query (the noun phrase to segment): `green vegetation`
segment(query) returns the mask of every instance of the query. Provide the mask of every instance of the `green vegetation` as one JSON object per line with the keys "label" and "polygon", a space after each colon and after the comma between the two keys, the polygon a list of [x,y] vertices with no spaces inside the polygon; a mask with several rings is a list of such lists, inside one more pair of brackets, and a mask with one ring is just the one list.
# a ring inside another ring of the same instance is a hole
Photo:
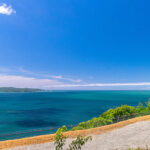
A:
{"label": "green vegetation", "polygon": [[[55,140],[56,150],[63,150],[64,144],[65,146],[66,139],[67,137],[63,135],[63,132],[66,132],[67,130],[66,126],[62,126],[64,127],[60,128],[57,130]],[[86,144],[85,143],[89,140],[92,140],[92,138],[93,137],[89,136],[85,138],[81,136],[78,136],[77,139],[73,140],[71,144],[69,146],[67,150],[81,150],[82,146]]]}
{"label": "green vegetation", "polygon": [[77,136],[77,139],[72,141],[72,142],[69,146],[68,150],[81,150],[82,146],[85,145],[86,142],[93,139],[91,138],[93,137],[89,136],[85,138],[81,136]]}
{"label": "green vegetation", "polygon": [[105,112],[97,118],[94,118],[88,121],[79,123],[77,126],[72,128],[71,130],[79,130],[93,128],[109,124],[124,120],[126,120],[130,118],[135,118],[133,117],[141,116],[145,115],[150,114],[150,101],[149,101],[144,104],[146,104],[145,108],[144,105],[141,103],[139,103],[137,107],[130,106],[126,105],[124,105],[120,107],[118,107],[114,109],[109,109],[109,110]]}
{"label": "green vegetation", "polygon": [[[94,118],[88,121],[79,123],[79,124],[71,129],[72,130],[81,130],[86,129],[93,128],[101,126],[106,125],[128,119],[140,116],[142,116],[150,114],[150,101],[148,101],[145,103],[145,107],[142,103],[139,103],[137,107],[130,106],[126,105],[120,106],[122,107],[117,107],[113,109],[110,109],[102,114],[97,118]],[[67,137],[63,135],[63,132],[66,132],[67,130],[66,126],[63,126],[63,127],[57,130],[55,140],[56,150],[63,150],[66,140]],[[67,150],[81,150],[82,146],[89,140],[93,140],[91,136],[85,138],[81,136],[79,136],[74,140],[72,142]],[[135,149],[130,149],[129,147],[129,150],[148,150],[148,146],[144,149],[139,148]]]}
{"label": "green vegetation", "polygon": [[0,92],[39,92],[44,90],[39,89],[25,88],[21,88],[7,87],[0,87]]}
{"label": "green vegetation", "polygon": [[64,127],[60,128],[57,130],[55,140],[56,150],[63,150],[63,146],[65,145],[66,138],[67,137],[63,135],[63,132],[67,131],[67,130],[66,126],[62,126]]}

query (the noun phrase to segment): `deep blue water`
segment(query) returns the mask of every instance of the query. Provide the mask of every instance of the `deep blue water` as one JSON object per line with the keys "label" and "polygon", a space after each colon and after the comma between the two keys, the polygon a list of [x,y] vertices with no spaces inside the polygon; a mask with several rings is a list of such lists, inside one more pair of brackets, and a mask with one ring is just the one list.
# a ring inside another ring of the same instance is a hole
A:
{"label": "deep blue water", "polygon": [[28,93],[0,93],[0,138],[1,140],[17,138],[42,134],[50,133],[50,131],[35,133],[29,134],[25,134],[14,136],[2,136],[6,134],[11,134],[15,132],[21,132],[39,129],[53,128],[58,127],[64,125],[73,125],[83,121],[89,120],[93,117],[98,117],[100,114],[108,109],[125,104],[136,106],[139,102],[143,102],[147,101],[150,97],[150,91],[65,91],[61,92],[50,92]]}

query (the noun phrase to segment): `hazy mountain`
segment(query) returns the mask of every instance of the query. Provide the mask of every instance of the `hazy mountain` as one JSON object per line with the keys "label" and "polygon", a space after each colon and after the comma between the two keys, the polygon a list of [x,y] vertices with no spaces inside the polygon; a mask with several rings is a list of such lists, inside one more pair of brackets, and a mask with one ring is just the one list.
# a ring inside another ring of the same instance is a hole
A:
{"label": "hazy mountain", "polygon": [[31,88],[21,88],[7,87],[0,87],[0,92],[38,92],[43,91],[45,90]]}

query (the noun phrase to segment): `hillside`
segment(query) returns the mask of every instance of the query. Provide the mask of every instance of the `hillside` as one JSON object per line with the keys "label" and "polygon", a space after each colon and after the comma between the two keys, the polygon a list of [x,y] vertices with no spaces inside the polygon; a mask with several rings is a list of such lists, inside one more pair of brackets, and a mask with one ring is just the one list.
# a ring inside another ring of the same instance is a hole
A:
{"label": "hillside", "polygon": [[0,92],[37,92],[44,91],[40,89],[28,88],[21,88],[7,87],[0,87]]}

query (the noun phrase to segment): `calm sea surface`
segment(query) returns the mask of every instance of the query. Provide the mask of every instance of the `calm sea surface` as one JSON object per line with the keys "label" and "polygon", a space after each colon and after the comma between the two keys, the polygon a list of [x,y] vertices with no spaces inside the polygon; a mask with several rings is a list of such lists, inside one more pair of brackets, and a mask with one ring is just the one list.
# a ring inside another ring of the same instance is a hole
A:
{"label": "calm sea surface", "polygon": [[3,135],[11,134],[17,132],[22,132],[36,130],[40,129],[53,128],[58,127],[64,125],[73,125],[83,121],[89,120],[93,117],[98,117],[100,114],[108,109],[125,104],[136,106],[139,102],[143,102],[147,101],[150,97],[150,91],[70,91],[64,92],[50,92],[28,93],[0,93],[0,140],[10,139],[36,135],[50,133],[50,131],[35,133],[26,134],[9,136],[5,136]]}

